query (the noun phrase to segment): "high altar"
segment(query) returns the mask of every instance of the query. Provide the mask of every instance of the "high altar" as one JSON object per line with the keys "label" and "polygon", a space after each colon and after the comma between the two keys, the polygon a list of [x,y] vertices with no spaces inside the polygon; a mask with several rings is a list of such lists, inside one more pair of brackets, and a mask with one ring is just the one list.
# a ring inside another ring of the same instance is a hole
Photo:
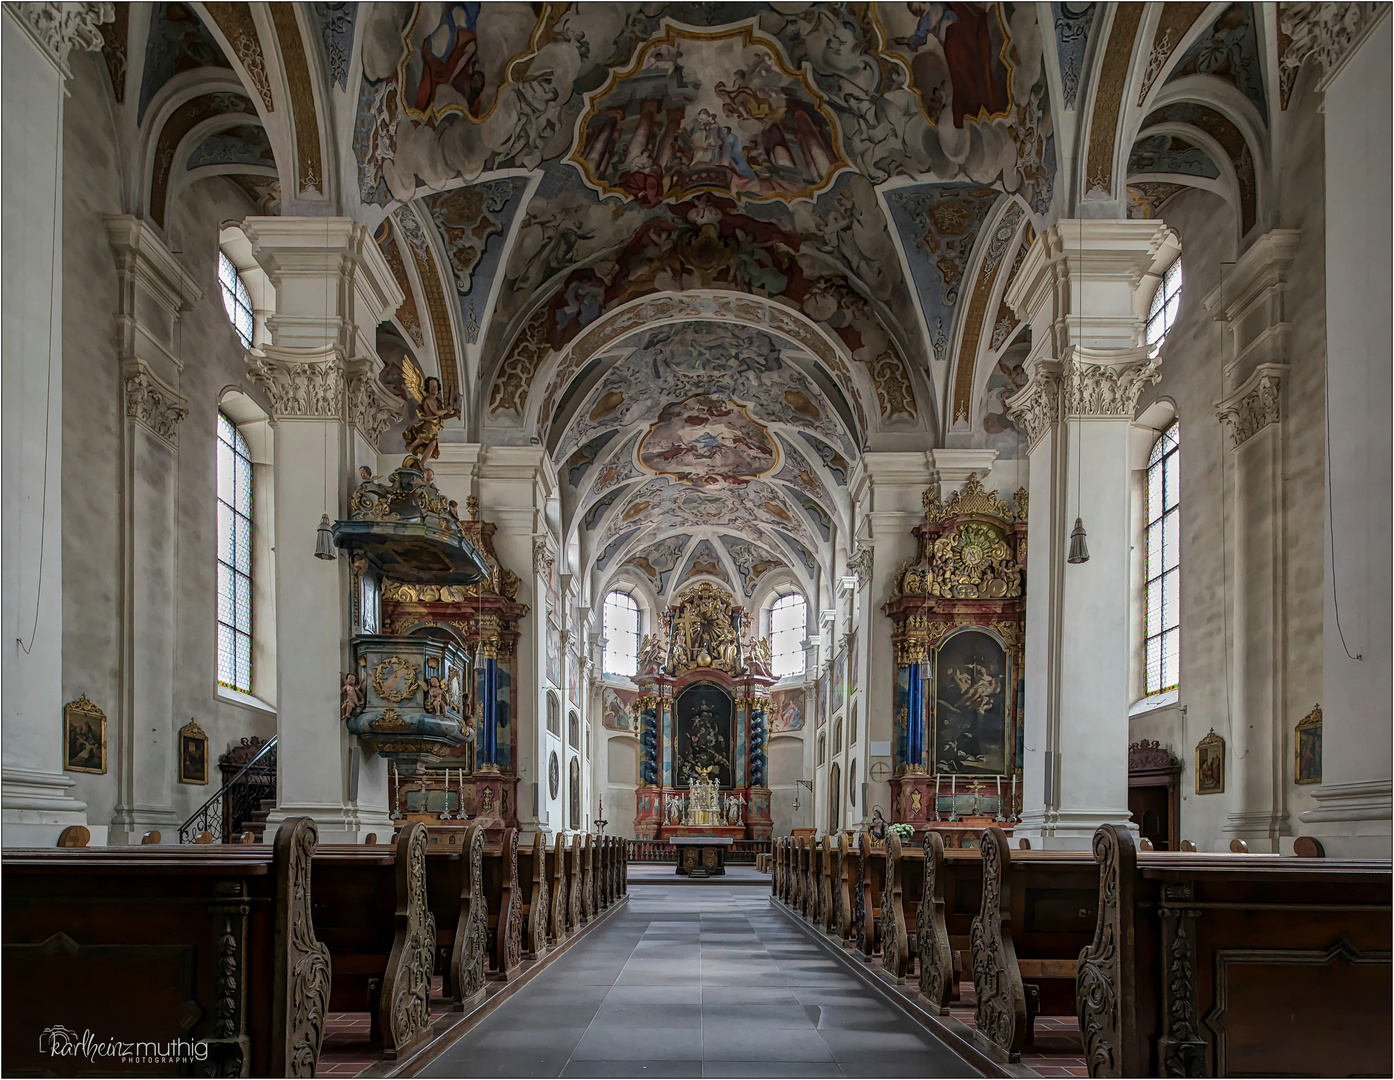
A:
{"label": "high altar", "polygon": [[641,784],[636,793],[635,835],[641,839],[667,839],[697,835],[762,840],[771,836],[770,793],[766,781],[766,749],[769,688],[776,680],[771,671],[769,640],[752,636],[751,616],[710,583],[702,583],[683,593],[661,615],[659,628],[642,641],[638,672],[641,757]]}
{"label": "high altar", "polygon": [[1018,490],[1011,506],[986,489],[974,473],[946,504],[934,490],[924,494],[925,520],[913,530],[918,542],[917,555],[901,566],[883,612],[891,619],[896,662],[896,716],[892,794],[895,821],[912,825],[917,832],[940,831],[946,847],[975,847],[984,827],[995,824],[1010,831],[1020,812],[1022,658],[1024,649],[1027,492]]}

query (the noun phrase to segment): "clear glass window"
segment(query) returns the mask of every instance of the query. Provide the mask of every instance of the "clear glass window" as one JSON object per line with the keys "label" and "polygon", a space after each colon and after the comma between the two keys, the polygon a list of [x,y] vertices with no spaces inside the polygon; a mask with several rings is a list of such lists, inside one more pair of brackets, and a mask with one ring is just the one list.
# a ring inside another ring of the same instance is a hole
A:
{"label": "clear glass window", "polygon": [[247,441],[231,421],[220,411],[217,429],[217,597],[218,681],[221,685],[250,695],[252,680],[252,562],[251,539],[252,511],[252,465]]}
{"label": "clear glass window", "polygon": [[772,656],[772,673],[778,678],[801,675],[805,672],[805,657],[803,643],[806,634],[807,606],[805,598],[801,594],[792,593],[782,597],[772,606],[769,616],[769,634]]}
{"label": "clear glass window", "polygon": [[1181,258],[1177,258],[1167,270],[1158,286],[1151,303],[1147,322],[1146,341],[1149,346],[1160,347],[1177,317],[1183,282]]}
{"label": "clear glass window", "polygon": [[218,276],[225,310],[244,348],[251,348],[254,322],[251,298],[236,268],[224,253],[220,252],[218,258]]}
{"label": "clear glass window", "polygon": [[1173,421],[1157,440],[1148,462],[1144,494],[1146,526],[1144,539],[1145,581],[1144,604],[1145,638],[1144,695],[1150,696],[1173,690],[1179,685],[1179,560],[1180,534],[1179,503],[1179,421]]}
{"label": "clear glass window", "polygon": [[637,658],[639,643],[639,612],[637,602],[628,594],[618,591],[612,591],[606,596],[603,612],[603,624],[606,641],[604,653],[604,670],[606,674],[633,677],[637,672]]}

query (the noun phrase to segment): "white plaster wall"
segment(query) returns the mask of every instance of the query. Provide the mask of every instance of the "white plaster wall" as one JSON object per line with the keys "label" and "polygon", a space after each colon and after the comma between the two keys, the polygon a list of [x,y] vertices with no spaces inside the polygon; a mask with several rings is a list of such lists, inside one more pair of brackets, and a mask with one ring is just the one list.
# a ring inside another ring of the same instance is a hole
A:
{"label": "white plaster wall", "polygon": [[[1226,850],[1230,839],[1221,830],[1233,807],[1234,731],[1227,688],[1235,657],[1225,644],[1233,635],[1234,568],[1221,554],[1234,548],[1234,459],[1214,404],[1221,396],[1221,327],[1200,301],[1221,285],[1222,264],[1236,259],[1234,211],[1216,195],[1190,190],[1165,204],[1163,217],[1181,236],[1185,280],[1180,312],[1162,350],[1161,381],[1141,399],[1140,410],[1161,397],[1174,401],[1181,426],[1182,544],[1180,689],[1176,704],[1132,717],[1129,740],[1156,739],[1182,759],[1180,833],[1203,850]],[[1325,477],[1323,350],[1325,345],[1322,120],[1309,79],[1303,78],[1283,118],[1287,143],[1278,177],[1277,201],[1283,212],[1273,226],[1301,230],[1296,258],[1288,274],[1289,364],[1283,400],[1286,448],[1284,471],[1286,569],[1283,578],[1287,651],[1285,712],[1273,741],[1287,799],[1289,832],[1302,832],[1297,815],[1311,804],[1311,787],[1293,784],[1293,727],[1322,697],[1323,570],[1322,565]],[[1225,795],[1195,795],[1194,748],[1213,726],[1230,749]],[[1140,665],[1135,658],[1133,699],[1141,695]],[[1140,625],[1132,642],[1135,654],[1142,648]]]}
{"label": "white plaster wall", "polygon": [[[121,198],[122,148],[113,134],[107,79],[100,54],[74,53],[65,122],[63,385],[63,508],[70,525],[63,533],[63,696],[69,701],[84,693],[108,713],[108,773],[103,775],[73,773],[78,797],[89,802],[89,821],[102,826],[111,820],[117,796],[114,766],[119,754],[117,714],[120,640],[120,483],[122,403],[113,321],[117,305],[117,272],[101,216],[129,211]],[[177,572],[174,633],[173,716],[149,718],[150,725],[174,732],[193,717],[210,737],[210,785],[179,785],[174,760],[164,783],[181,821],[217,789],[216,757],[247,735],[269,738],[277,730],[274,715],[216,699],[216,531],[215,430],[220,392],[234,385],[266,408],[265,396],[244,378],[243,350],[224,312],[215,274],[219,223],[245,217],[253,208],[230,184],[213,178],[194,185],[181,196],[171,215],[168,242],[205,295],[182,319],[180,392],[189,399],[189,416],[180,424],[173,535]],[[272,573],[269,566],[254,566],[254,577]]]}

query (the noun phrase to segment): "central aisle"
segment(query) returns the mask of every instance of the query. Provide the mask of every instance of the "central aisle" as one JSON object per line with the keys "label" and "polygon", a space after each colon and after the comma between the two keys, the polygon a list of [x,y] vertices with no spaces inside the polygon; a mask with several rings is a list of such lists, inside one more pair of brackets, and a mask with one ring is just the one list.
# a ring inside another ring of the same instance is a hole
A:
{"label": "central aisle", "polygon": [[772,907],[766,876],[763,885],[724,884],[719,880],[688,884],[630,884],[628,905],[421,1072],[420,1076],[517,1077],[944,1077],[977,1075],[967,1064],[828,957]]}

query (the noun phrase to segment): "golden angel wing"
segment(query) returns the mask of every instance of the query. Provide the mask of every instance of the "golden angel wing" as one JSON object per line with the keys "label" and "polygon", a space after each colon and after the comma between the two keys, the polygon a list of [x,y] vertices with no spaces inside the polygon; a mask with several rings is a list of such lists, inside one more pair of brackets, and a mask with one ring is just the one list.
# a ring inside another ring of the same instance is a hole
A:
{"label": "golden angel wing", "polygon": [[403,380],[406,387],[418,405],[423,402],[425,392],[423,375],[410,356],[403,354],[402,362]]}

